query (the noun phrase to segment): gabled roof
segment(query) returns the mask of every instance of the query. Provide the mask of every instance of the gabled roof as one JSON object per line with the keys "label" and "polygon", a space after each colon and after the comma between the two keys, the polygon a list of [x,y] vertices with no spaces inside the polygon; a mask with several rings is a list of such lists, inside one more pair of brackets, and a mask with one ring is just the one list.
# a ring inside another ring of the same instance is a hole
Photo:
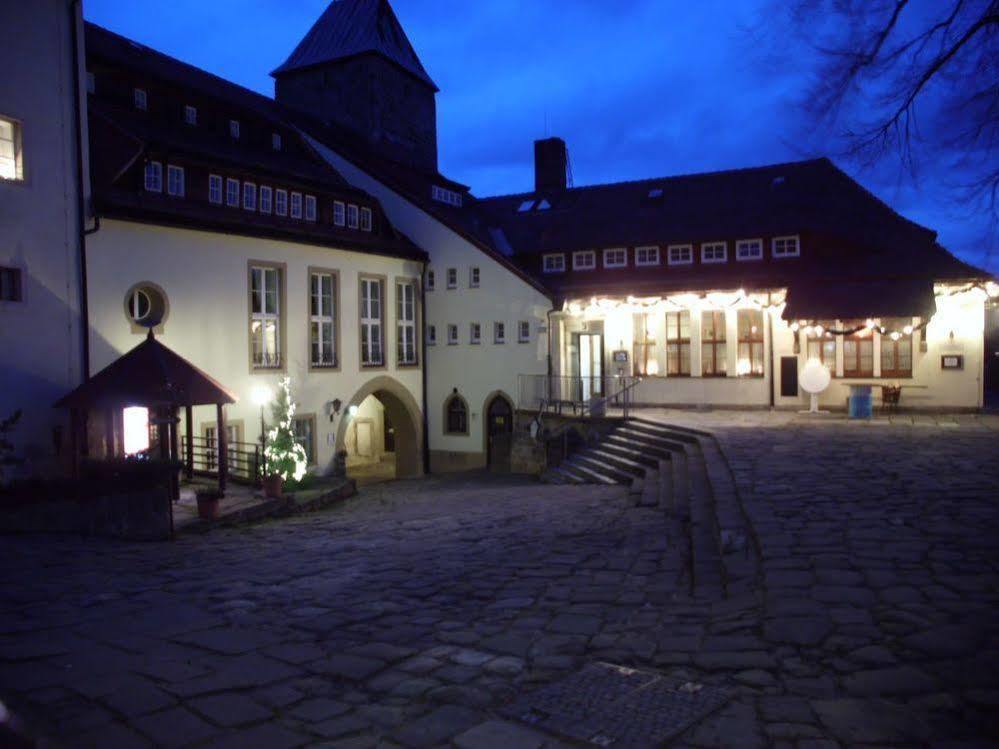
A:
{"label": "gabled roof", "polygon": [[427,73],[387,0],[333,0],[285,62],[271,73],[275,76],[367,53],[381,55],[436,91],[439,90]]}

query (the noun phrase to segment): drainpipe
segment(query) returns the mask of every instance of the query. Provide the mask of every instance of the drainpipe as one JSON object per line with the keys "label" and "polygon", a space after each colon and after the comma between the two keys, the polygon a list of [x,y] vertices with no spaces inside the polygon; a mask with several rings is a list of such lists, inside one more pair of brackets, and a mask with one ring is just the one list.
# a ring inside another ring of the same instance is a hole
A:
{"label": "drainpipe", "polygon": [[97,220],[93,229],[88,231],[86,227],[86,208],[85,193],[86,181],[84,173],[84,149],[82,120],[85,113],[80,101],[82,94],[80,72],[80,55],[81,49],[80,26],[77,22],[78,13],[82,17],[81,0],[72,0],[69,7],[72,32],[73,85],[75,124],[77,187],[77,216],[79,245],[80,283],[81,368],[83,382],[89,378],[90,364],[88,283],[87,276],[86,236],[99,230],[101,224]]}
{"label": "drainpipe", "polygon": [[428,383],[427,376],[428,370],[426,332],[427,325],[426,320],[427,315],[426,300],[426,283],[427,261],[421,263],[420,284],[420,308],[422,313],[420,322],[423,328],[420,332],[421,348],[421,360],[422,364],[421,372],[423,408],[422,430],[423,453],[422,457],[424,474],[430,474],[429,432],[428,415]]}
{"label": "drainpipe", "polygon": [[770,371],[769,376],[769,390],[770,406],[771,410],[775,410],[775,348],[773,336],[772,307],[772,294],[768,292],[767,324],[770,349],[769,366]]}

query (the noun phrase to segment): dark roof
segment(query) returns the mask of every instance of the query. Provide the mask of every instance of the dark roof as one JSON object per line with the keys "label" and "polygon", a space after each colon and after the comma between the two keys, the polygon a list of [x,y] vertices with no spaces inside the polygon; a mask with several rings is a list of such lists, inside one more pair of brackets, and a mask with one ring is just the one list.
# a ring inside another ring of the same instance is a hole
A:
{"label": "dark roof", "polygon": [[374,53],[382,56],[436,91],[436,86],[424,68],[388,1],[384,0],[333,0],[285,62],[271,73],[276,77],[286,73],[368,53]]}
{"label": "dark roof", "polygon": [[160,406],[173,407],[236,403],[238,398],[210,376],[156,340],[151,330],[145,341],[126,353],[57,402],[56,407],[90,410],[109,407],[139,406],[156,407]]}
{"label": "dark roof", "polygon": [[848,319],[860,319],[868,317],[918,317],[929,319],[936,312],[936,306],[933,282],[929,280],[891,279],[864,281],[841,281],[834,283],[795,282],[788,290],[785,307],[782,316],[785,320]]}

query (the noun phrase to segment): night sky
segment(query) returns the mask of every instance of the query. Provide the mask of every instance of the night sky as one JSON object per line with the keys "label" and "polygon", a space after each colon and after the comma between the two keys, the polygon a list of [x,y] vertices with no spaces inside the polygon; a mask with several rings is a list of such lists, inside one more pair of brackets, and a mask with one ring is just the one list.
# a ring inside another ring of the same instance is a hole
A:
{"label": "night sky", "polygon": [[[441,172],[483,196],[533,189],[533,140],[550,134],[565,138],[569,146],[575,185],[581,185],[750,166],[827,155],[903,215],[940,233],[940,241],[963,259],[999,273],[999,256],[987,216],[954,203],[948,186],[960,177],[947,170],[924,164],[917,182],[893,160],[867,170],[836,157],[836,145],[808,138],[800,105],[816,60],[797,54],[790,61],[771,45],[780,44],[780,35],[764,35],[767,0],[627,1],[577,0],[546,3],[526,0],[393,0],[393,7],[428,72],[442,90],[437,99]],[[84,0],[86,19],[270,97],[274,92],[269,72],[282,62],[327,6],[329,0],[172,0],[168,3],[126,0]]]}

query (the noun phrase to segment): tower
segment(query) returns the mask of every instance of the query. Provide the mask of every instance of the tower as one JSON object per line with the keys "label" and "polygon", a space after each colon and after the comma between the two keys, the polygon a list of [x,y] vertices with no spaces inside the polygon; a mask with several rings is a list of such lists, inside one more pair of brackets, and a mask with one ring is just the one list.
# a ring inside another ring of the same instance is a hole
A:
{"label": "tower", "polygon": [[285,62],[274,71],[276,99],[282,104],[351,130],[382,155],[421,169],[437,171],[436,93],[438,89],[424,68],[387,0],[333,0]]}

